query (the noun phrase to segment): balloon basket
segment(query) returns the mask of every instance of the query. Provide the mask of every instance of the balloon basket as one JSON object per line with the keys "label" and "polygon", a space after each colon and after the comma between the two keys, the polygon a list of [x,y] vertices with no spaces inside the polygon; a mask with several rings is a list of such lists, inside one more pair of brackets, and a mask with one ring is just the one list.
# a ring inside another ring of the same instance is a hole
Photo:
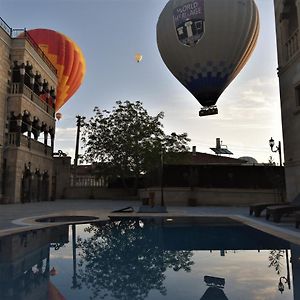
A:
{"label": "balloon basket", "polygon": [[217,106],[210,106],[208,107],[204,107],[199,111],[199,115],[200,117],[205,116],[218,114],[218,110]]}

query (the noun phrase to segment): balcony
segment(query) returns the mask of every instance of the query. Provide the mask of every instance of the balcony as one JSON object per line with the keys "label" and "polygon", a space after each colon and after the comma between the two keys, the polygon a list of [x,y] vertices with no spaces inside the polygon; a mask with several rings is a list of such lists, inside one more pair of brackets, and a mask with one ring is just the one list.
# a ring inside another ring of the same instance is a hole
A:
{"label": "balcony", "polygon": [[18,83],[12,83],[10,93],[14,95],[21,94],[28,98],[30,100],[34,103],[44,111],[53,117],[55,117],[55,110],[52,106],[45,102],[40,99],[38,95],[34,93],[31,89],[24,84]]}
{"label": "balcony", "polygon": [[299,29],[298,29],[291,35],[290,36],[285,44],[285,56],[286,62],[288,62],[298,53],[299,49]]}
{"label": "balcony", "polygon": [[52,148],[49,146],[36,140],[27,137],[27,136],[20,134],[20,138],[18,140],[18,133],[12,132],[14,133],[8,133],[7,146],[14,146],[18,147],[18,142],[22,148],[23,147],[24,147],[32,150],[39,153],[43,153],[47,156],[52,156]]}

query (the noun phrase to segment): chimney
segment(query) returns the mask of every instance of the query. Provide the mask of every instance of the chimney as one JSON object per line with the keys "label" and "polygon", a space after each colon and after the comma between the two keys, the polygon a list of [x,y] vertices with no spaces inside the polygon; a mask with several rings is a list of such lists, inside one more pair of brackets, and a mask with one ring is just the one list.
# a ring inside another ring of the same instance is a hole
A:
{"label": "chimney", "polygon": [[221,143],[220,138],[216,138],[216,149],[221,149]]}
{"label": "chimney", "polygon": [[192,155],[195,156],[196,156],[196,146],[192,146]]}

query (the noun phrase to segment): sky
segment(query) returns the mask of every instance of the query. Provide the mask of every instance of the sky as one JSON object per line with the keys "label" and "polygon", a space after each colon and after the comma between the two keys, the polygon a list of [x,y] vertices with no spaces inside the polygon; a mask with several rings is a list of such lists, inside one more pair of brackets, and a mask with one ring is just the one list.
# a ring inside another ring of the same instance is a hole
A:
{"label": "sky", "polygon": [[[282,138],[280,107],[279,84],[277,74],[277,56],[273,0],[256,0],[260,16],[260,33],[256,48],[247,64],[240,73],[221,95],[218,101],[219,114],[199,118],[198,113],[201,107],[193,96],[169,71],[160,57],[156,41],[156,24],[160,13],[169,0],[0,0],[0,15],[10,27],[31,29],[36,28],[49,28],[64,33],[77,43],[85,56],[87,69],[84,81],[76,93],[60,110],[63,116],[56,124],[55,151],[62,150],[74,157],[76,138],[76,115],[91,117],[95,106],[110,110],[118,100],[141,101],[151,116],[163,111],[165,115],[163,122],[165,132],[187,133],[192,142],[188,145],[197,147],[197,151],[213,154],[210,148],[215,146],[216,138],[220,138],[223,144],[233,153],[233,157],[250,156],[256,158],[258,162],[268,162],[271,155],[277,164],[279,160],[278,153],[271,153],[268,140],[273,136],[276,146]],[[139,63],[135,63],[135,55],[138,51],[143,54],[143,60]]]}

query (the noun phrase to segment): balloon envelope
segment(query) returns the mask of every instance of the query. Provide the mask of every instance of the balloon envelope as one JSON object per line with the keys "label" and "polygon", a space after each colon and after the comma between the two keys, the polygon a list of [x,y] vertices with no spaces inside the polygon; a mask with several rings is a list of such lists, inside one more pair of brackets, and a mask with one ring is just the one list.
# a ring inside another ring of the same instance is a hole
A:
{"label": "balloon envelope", "polygon": [[58,121],[62,118],[62,114],[59,112],[56,113],[56,118]]}
{"label": "balloon envelope", "polygon": [[55,110],[59,110],[63,106],[76,91],[82,83],[85,73],[86,67],[85,60],[81,50],[75,42],[63,34],[49,29],[35,29],[29,30],[27,32],[39,46],[57,70],[58,81]]}
{"label": "balloon envelope", "polygon": [[203,107],[215,105],[220,95],[243,67],[254,49],[259,34],[259,17],[257,8],[254,0],[170,0],[162,11],[157,24],[157,43],[162,58],[166,65],[173,74],[195,97]]}
{"label": "balloon envelope", "polygon": [[136,62],[140,62],[141,61],[143,57],[142,54],[138,53],[135,55],[135,58]]}

